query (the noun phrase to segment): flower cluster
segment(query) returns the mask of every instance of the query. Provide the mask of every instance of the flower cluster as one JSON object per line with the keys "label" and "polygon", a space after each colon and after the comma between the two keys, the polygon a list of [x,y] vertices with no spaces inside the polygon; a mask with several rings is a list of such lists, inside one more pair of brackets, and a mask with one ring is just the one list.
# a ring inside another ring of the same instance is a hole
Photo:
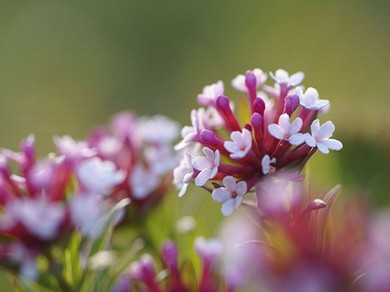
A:
{"label": "flower cluster", "polygon": [[169,185],[169,174],[176,162],[176,157],[171,145],[178,135],[178,127],[176,123],[162,116],[156,116],[152,118],[138,118],[129,113],[122,113],[114,117],[110,129],[101,128],[94,131],[86,141],[74,141],[70,136],[54,137],[58,154],[52,153],[38,161],[35,156],[35,140],[32,135],[23,141],[19,153],[3,148],[0,153],[0,204],[1,208],[0,219],[0,256],[3,264],[19,271],[24,278],[33,279],[38,277],[37,257],[48,252],[53,246],[66,243],[75,231],[87,238],[97,238],[105,231],[115,208],[120,208],[113,223],[117,222],[122,216],[124,203],[130,200],[140,209],[144,209],[159,201]]}
{"label": "flower cluster", "polygon": [[[302,183],[291,181],[288,177],[278,178],[273,177],[261,182],[262,190],[258,194],[259,205],[255,207],[248,207],[248,214],[242,213],[232,217],[230,221],[226,222],[222,232],[221,239],[225,244],[224,270],[227,275],[234,275],[232,286],[242,289],[246,287],[261,287],[260,291],[387,291],[389,286],[388,267],[390,237],[386,229],[390,221],[387,213],[375,218],[370,224],[366,202],[355,199],[344,206],[333,206],[341,188],[337,186],[323,196],[318,197],[310,195],[303,187]],[[232,228],[237,231],[232,235]]]}
{"label": "flower cluster", "polygon": [[[197,102],[204,107],[191,111],[192,126],[185,126],[181,132],[183,140],[175,146],[177,150],[184,149],[184,157],[174,172],[174,183],[180,191],[179,196],[184,194],[189,184],[194,181],[196,186],[204,187],[210,191],[214,200],[223,204],[221,212],[225,215],[230,215],[241,203],[244,196],[253,189],[263,177],[288,169],[300,170],[317,149],[326,155],[331,150],[339,150],[343,147],[340,141],[330,138],[336,128],[330,120],[322,124],[316,116],[329,110],[329,101],[320,98],[316,89],[309,87],[304,91],[299,85],[305,76],[301,71],[290,76],[286,71],[280,69],[270,76],[275,82],[273,87],[266,85],[267,76],[261,69],[254,69],[236,77],[232,82],[233,87],[247,96],[246,107],[240,99],[235,113],[235,107],[231,100],[224,94],[224,86],[222,81],[205,87],[202,93],[197,96]],[[203,154],[199,155],[199,149]]]}
{"label": "flower cluster", "polygon": [[179,130],[177,123],[163,116],[146,117],[138,118],[133,114],[124,112],[114,116],[109,128],[96,128],[85,141],[76,141],[69,136],[55,137],[55,143],[59,153],[64,156],[71,171],[75,173],[83,191],[93,192],[114,200],[125,197],[129,198],[140,207],[147,207],[159,201],[169,185],[169,174],[175,166],[177,161],[176,155],[173,151],[172,144],[177,138]]}
{"label": "flower cluster", "polygon": [[[142,255],[140,259],[130,265],[128,272],[122,275],[113,290],[118,292],[133,291],[132,289],[139,291],[167,291],[217,291],[226,285],[218,270],[218,266],[223,250],[223,246],[221,242],[215,239],[211,239],[207,240],[199,236],[195,242],[195,249],[202,262],[198,277],[184,265],[179,265],[179,251],[176,245],[173,241],[166,241],[161,250],[161,257],[163,270],[159,272],[153,259],[149,254]],[[193,265],[192,269],[196,269]]]}

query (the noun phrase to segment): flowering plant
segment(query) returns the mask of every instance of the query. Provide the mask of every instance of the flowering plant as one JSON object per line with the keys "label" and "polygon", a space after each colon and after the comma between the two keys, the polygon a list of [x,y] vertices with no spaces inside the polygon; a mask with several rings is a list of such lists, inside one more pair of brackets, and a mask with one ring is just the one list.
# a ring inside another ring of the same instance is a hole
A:
{"label": "flowering plant", "polygon": [[[246,107],[241,99],[238,102],[237,110],[242,117],[242,122],[234,112],[235,107],[231,100],[224,94],[224,85],[222,81],[206,86],[197,98],[199,104],[205,107],[191,111],[192,126],[185,126],[181,132],[183,139],[175,149],[186,149],[182,160],[174,172],[174,182],[180,190],[179,197],[184,194],[190,182],[194,181],[196,186],[202,187],[210,191],[214,201],[222,203],[222,213],[229,216],[240,205],[245,195],[253,190],[263,177],[291,169],[299,172],[310,157],[318,150],[326,155],[331,150],[340,150],[342,146],[341,142],[331,138],[335,128],[332,122],[328,121],[321,125],[317,115],[329,110],[329,100],[320,99],[316,89],[309,87],[304,91],[299,85],[305,76],[301,71],[291,75],[281,69],[269,74],[275,83],[273,87],[265,85],[267,76],[261,69],[255,69],[237,77],[232,80],[233,87],[246,95]],[[204,155],[198,155],[199,148]]]}

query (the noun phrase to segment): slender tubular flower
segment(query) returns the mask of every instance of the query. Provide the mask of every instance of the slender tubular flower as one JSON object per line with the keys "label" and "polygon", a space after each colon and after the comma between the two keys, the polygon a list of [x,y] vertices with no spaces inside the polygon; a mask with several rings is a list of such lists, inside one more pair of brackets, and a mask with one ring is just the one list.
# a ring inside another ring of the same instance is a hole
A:
{"label": "slender tubular flower", "polygon": [[[264,177],[276,175],[287,170],[299,173],[310,157],[318,150],[326,155],[331,150],[340,150],[342,146],[341,142],[330,138],[334,131],[334,124],[329,121],[320,126],[317,115],[329,107],[329,101],[320,99],[316,89],[309,87],[305,92],[298,86],[303,81],[304,75],[301,71],[291,75],[281,69],[270,75],[275,82],[274,87],[266,85],[267,76],[261,69],[254,69],[240,75],[233,79],[232,86],[247,96],[238,100],[238,107],[233,107],[233,102],[225,95],[222,81],[206,86],[198,97],[199,104],[203,106],[197,110],[192,110],[191,115],[192,126],[185,126],[182,130],[182,141],[176,145],[175,149],[179,150],[183,149],[185,154],[182,161],[174,173],[174,183],[180,191],[180,197],[184,194],[190,181],[210,191],[217,202],[232,204],[225,192],[220,193],[227,188],[223,181],[225,177],[229,177],[229,181],[234,180],[236,185],[246,185],[245,193],[241,187],[239,196],[234,192],[235,203],[229,208],[224,207],[224,215],[231,214],[232,209],[236,209],[241,203],[246,194],[254,191],[257,185]],[[203,151],[206,156],[199,156],[199,150]],[[217,188],[221,190],[214,193]],[[192,168],[189,162],[191,158]]]}

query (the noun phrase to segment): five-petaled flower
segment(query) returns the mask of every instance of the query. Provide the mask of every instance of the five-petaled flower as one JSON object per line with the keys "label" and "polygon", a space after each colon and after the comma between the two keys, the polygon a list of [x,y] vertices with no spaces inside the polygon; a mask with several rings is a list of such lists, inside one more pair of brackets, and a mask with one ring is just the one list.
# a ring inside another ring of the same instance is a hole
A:
{"label": "five-petaled flower", "polygon": [[235,179],[231,176],[226,176],[222,181],[224,186],[216,189],[212,193],[212,198],[217,202],[223,203],[221,210],[223,215],[227,216],[233,213],[234,210],[239,207],[242,201],[244,195],[247,191],[247,185],[245,181],[241,181],[237,183]]}

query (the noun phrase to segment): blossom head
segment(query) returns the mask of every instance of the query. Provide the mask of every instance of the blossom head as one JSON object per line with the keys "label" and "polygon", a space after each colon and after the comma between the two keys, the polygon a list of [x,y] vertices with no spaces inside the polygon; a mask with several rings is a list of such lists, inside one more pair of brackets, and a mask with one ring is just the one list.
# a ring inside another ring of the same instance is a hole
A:
{"label": "blossom head", "polygon": [[[198,101],[203,107],[197,110],[192,110],[191,115],[192,126],[185,126],[182,130],[182,141],[176,145],[176,150],[183,149],[187,153],[178,167],[174,172],[174,181],[182,197],[190,181],[210,191],[216,201],[224,204],[223,214],[229,214],[240,205],[247,193],[254,192],[257,185],[264,177],[276,174],[287,170],[299,172],[310,157],[318,150],[326,154],[331,150],[339,150],[343,147],[340,141],[330,138],[334,130],[333,124],[329,121],[320,126],[317,116],[320,111],[329,106],[329,101],[320,99],[317,90],[310,87],[304,93],[298,85],[303,81],[304,75],[301,71],[291,75],[280,69],[270,76],[275,82],[274,87],[266,85],[267,76],[261,69],[254,69],[236,77],[232,82],[233,87],[246,95],[247,100],[245,109],[245,103],[238,102],[243,108],[233,108],[233,102],[224,93],[224,89],[221,82],[205,87],[202,94],[198,95]],[[228,190],[224,181],[227,176],[231,185],[246,185],[244,193],[240,187],[240,194]],[[199,155],[200,149],[205,155]],[[235,110],[241,114],[236,116]]]}
{"label": "blossom head", "polygon": [[[178,125],[170,119],[160,115],[152,117],[138,117],[128,112],[124,112],[114,116],[112,121],[108,127],[102,127],[95,129],[85,141],[71,142],[69,137],[56,138],[56,144],[59,152],[64,155],[66,160],[70,161],[71,172],[75,172],[82,192],[100,194],[115,201],[119,198],[127,197],[132,199],[134,204],[146,207],[156,203],[165,191],[168,185],[167,177],[177,163],[176,155],[172,149],[172,143],[176,140],[179,130]],[[77,149],[89,155],[75,155]],[[75,151],[64,151],[70,148]]]}

